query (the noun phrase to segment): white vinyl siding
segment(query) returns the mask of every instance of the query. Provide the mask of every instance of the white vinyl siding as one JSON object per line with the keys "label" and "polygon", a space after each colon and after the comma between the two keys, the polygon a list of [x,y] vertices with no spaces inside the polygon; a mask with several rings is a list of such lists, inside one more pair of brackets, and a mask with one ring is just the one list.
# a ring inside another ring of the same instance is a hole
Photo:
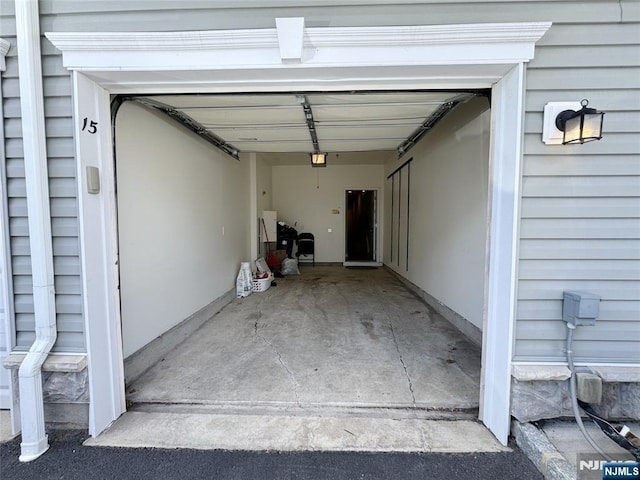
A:
{"label": "white vinyl siding", "polygon": [[[519,279],[515,355],[518,360],[562,360],[565,328],[560,318],[562,291],[572,289],[586,290],[602,296],[601,314],[596,327],[581,327],[575,336],[577,360],[639,362],[640,300],[639,256],[640,136],[640,2],[633,0],[541,1],[521,0],[424,0],[382,1],[350,0],[347,5],[337,0],[241,0],[208,2],[185,0],[180,2],[116,1],[65,1],[44,0],[40,2],[42,31],[139,31],[274,28],[276,17],[304,17],[307,27],[476,23],[487,22],[550,21],[554,24],[538,44],[535,58],[527,69]],[[45,39],[43,43],[50,185],[51,189],[56,283],[60,328],[72,329],[59,340],[73,349],[83,349],[75,192],[75,166],[73,149],[69,76],[52,46]],[[18,317],[20,345],[28,345],[32,322],[28,250],[21,151],[17,66],[14,49],[7,59],[5,106],[12,252]],[[605,111],[604,140],[581,146],[552,146],[541,143],[544,104],[554,101],[577,101],[587,97],[593,106]],[[12,0],[3,0],[0,22],[4,37],[15,34]]]}

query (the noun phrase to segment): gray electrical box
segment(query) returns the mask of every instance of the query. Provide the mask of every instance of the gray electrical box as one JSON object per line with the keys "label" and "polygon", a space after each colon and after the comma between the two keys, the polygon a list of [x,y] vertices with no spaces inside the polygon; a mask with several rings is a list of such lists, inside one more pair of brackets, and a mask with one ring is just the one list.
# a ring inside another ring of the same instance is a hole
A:
{"label": "gray electrical box", "polygon": [[599,309],[600,297],[594,294],[584,292],[570,291],[564,291],[562,317],[565,322],[576,325],[581,325],[590,326],[595,325],[596,320],[599,315]]}

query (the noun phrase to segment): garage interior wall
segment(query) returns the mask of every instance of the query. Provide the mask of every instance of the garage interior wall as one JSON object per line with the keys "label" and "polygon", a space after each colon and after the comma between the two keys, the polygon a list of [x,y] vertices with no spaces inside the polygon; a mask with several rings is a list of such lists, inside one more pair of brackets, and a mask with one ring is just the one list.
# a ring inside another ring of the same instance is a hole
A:
{"label": "garage interior wall", "polygon": [[[330,165],[334,154],[330,154],[325,168],[312,168],[308,162],[308,154],[302,154],[305,158],[305,165],[278,165],[273,167],[273,209],[277,211],[279,221],[284,221],[299,232],[312,232],[315,237],[315,262],[345,262],[345,192],[349,189],[360,189],[379,190],[378,204],[380,209],[384,176],[384,165]],[[379,239],[381,230],[384,225],[379,225]],[[380,244],[377,252],[380,259]]]}
{"label": "garage interior wall", "polygon": [[249,169],[247,160],[238,162],[162,115],[135,104],[124,103],[116,118],[116,154],[123,346],[125,358],[227,292],[232,287],[241,261],[247,260],[250,246],[248,217],[249,205]]}
{"label": "garage interior wall", "polygon": [[[258,154],[256,164],[256,190],[257,208],[258,216],[261,216],[263,210],[272,210],[272,198],[273,194],[272,181],[272,168],[269,162],[261,158],[260,154]],[[277,239],[270,239],[274,243]]]}
{"label": "garage interior wall", "polygon": [[480,329],[482,325],[485,274],[490,118],[489,104],[486,98],[478,97],[465,104],[459,105],[412,149],[401,159],[387,166],[385,178],[409,159],[414,159],[385,182],[385,225],[391,226],[385,230],[384,260],[386,265]]}

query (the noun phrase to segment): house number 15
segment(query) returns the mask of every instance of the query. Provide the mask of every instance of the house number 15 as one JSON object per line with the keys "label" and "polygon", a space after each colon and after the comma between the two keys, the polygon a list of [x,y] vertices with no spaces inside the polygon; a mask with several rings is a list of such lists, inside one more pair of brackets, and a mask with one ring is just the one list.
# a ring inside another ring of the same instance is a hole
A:
{"label": "house number 15", "polygon": [[97,127],[98,123],[85,117],[83,120],[82,131],[86,131],[91,134],[95,134],[97,131]]}

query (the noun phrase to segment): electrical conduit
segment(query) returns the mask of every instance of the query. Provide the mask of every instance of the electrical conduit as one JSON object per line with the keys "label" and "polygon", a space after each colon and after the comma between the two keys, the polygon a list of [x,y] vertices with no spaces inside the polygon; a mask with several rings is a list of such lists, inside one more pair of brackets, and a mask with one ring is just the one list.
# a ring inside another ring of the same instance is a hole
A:
{"label": "electrical conduit", "polygon": [[568,365],[571,374],[570,381],[570,392],[574,416],[577,424],[584,437],[594,450],[604,457],[607,461],[611,461],[611,457],[604,452],[595,442],[585,429],[580,413],[577,399],[576,376],[573,360],[573,354],[572,350],[573,336],[576,326],[570,323],[567,323],[568,330],[567,339],[566,350]]}
{"label": "electrical conduit", "polygon": [[36,459],[49,448],[45,431],[41,368],[56,340],[56,318],[52,243],[48,180],[44,106],[40,44],[39,9],[37,0],[15,0],[20,96],[23,136],[24,158],[33,289],[33,297],[36,338],[19,369],[19,384],[22,437],[20,461],[26,462]]}

